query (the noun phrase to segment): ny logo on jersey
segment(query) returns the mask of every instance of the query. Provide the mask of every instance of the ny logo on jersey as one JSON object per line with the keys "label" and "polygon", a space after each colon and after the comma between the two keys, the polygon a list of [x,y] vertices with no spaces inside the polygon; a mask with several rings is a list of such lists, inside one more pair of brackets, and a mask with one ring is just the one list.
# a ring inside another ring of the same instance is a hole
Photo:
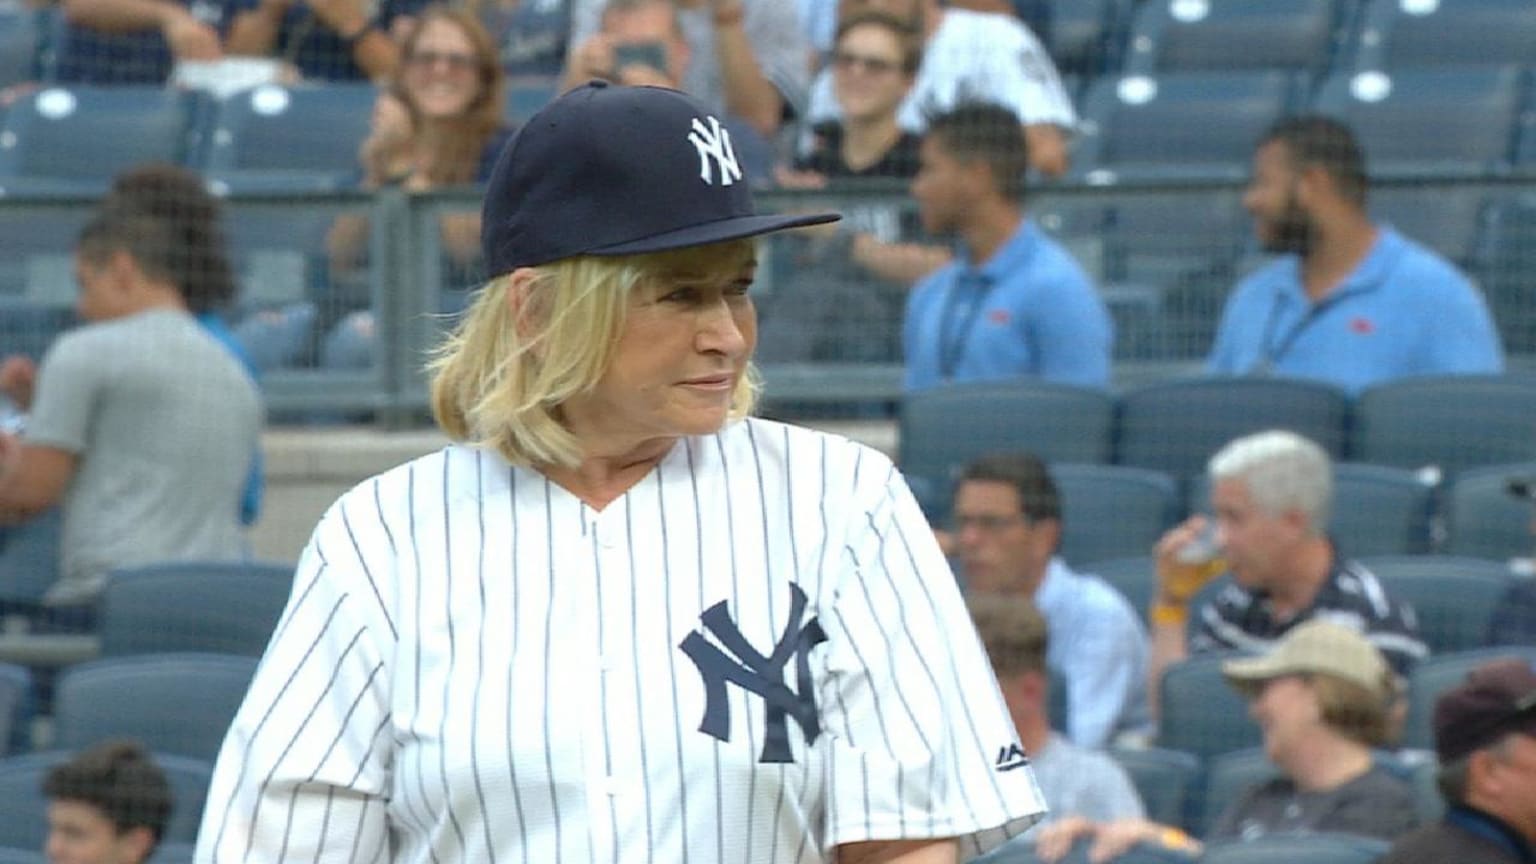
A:
{"label": "ny logo on jersey", "polygon": [[[794,759],[789,741],[787,719],[793,717],[809,746],[815,742],[821,732],[808,656],[811,649],[828,638],[815,616],[801,625],[807,597],[798,585],[791,584],[791,612],[783,634],[766,657],[750,644],[730,616],[725,600],[713,605],[700,616],[703,627],[717,639],[724,650],[711,642],[699,631],[692,632],[678,645],[698,668],[705,687],[705,711],[699,730],[721,741],[730,741],[731,721],[727,684],[734,684],[763,699],[765,706],[765,737],[759,761],[763,763],[792,763]],[[785,684],[786,668],[792,655],[796,660],[796,690]]]}
{"label": "ny logo on jersey", "polygon": [[700,178],[709,185],[714,185],[714,169],[718,170],[721,186],[729,186],[743,178],[728,130],[722,127],[718,119],[710,116],[707,125],[697,117],[693,119],[688,140],[696,148],[700,161]]}

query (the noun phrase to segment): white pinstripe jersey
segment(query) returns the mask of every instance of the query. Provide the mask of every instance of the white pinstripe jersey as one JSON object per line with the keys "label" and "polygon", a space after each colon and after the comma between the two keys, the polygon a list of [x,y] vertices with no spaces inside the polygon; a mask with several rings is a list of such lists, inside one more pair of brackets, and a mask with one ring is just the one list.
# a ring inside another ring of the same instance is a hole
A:
{"label": "white pinstripe jersey", "polygon": [[684,439],[637,485],[599,512],[532,470],[511,467],[492,453],[455,445],[380,475],[344,495],[321,521],[300,563],[292,598],[220,754],[195,859],[201,862],[277,861],[542,862],[580,864],[641,861],[760,864],[827,861],[838,844],[873,839],[961,836],[963,853],[978,853],[1029,827],[1044,807],[952,577],[904,482],[885,456],[839,437],[751,419],[709,437]]}

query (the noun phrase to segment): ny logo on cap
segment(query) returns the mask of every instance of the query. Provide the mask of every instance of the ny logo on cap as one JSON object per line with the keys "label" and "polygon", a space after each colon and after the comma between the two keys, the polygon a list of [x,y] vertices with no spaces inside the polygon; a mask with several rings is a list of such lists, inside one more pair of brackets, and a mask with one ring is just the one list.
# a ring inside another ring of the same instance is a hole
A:
{"label": "ny logo on cap", "polygon": [[718,172],[721,186],[728,186],[743,177],[733,148],[728,130],[722,127],[717,118],[710,115],[707,126],[699,118],[694,118],[688,139],[697,150],[700,160],[700,179],[713,186],[715,181],[711,161]]}

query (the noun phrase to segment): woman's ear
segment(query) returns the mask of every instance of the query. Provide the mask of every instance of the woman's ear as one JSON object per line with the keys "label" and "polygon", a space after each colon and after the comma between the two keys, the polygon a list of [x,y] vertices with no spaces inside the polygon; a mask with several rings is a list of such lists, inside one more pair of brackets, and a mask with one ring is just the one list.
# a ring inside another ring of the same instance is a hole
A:
{"label": "woman's ear", "polygon": [[537,271],[532,268],[525,267],[516,269],[509,275],[506,290],[506,301],[508,305],[508,314],[520,339],[531,339],[538,331],[537,325],[542,305],[535,293],[539,281]]}

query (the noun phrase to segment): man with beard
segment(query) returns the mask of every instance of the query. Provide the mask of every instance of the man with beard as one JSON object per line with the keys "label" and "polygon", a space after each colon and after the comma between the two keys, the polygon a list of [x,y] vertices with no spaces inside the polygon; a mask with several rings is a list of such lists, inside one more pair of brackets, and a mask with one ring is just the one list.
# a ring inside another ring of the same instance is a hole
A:
{"label": "man with beard", "polygon": [[1351,131],[1338,121],[1317,115],[1280,120],[1261,140],[1254,157],[1254,172],[1243,199],[1264,250],[1283,256],[1241,281],[1227,302],[1208,363],[1210,373],[1229,375],[1281,375],[1324,380],[1354,393],[1377,383],[1409,375],[1497,373],[1503,369],[1502,347],[1482,295],[1453,265],[1387,226],[1373,222],[1366,211],[1367,184],[1364,158]]}

